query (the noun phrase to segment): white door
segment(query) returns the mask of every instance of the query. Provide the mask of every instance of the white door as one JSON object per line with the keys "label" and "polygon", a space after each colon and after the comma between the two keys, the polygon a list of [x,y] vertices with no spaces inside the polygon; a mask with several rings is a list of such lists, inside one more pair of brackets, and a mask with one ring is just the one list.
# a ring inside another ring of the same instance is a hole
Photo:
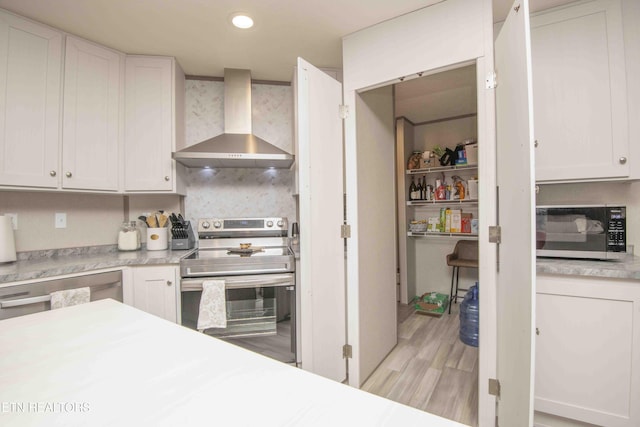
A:
{"label": "white door", "polygon": [[62,60],[63,43],[61,33],[52,29],[7,13],[0,11],[0,185],[57,188],[59,175],[58,162]]}
{"label": "white door", "polygon": [[356,133],[351,139],[356,145],[346,147],[347,219],[351,226],[352,236],[348,241],[348,289],[347,294],[348,340],[353,348],[353,356],[349,366],[349,384],[359,388],[397,343],[396,255],[395,158],[393,99],[392,87],[388,85],[381,88],[360,92],[349,91],[345,93],[345,103],[351,110],[347,119],[345,132]]}
{"label": "white door", "polygon": [[177,282],[177,268],[172,266],[156,266],[152,267],[139,267],[133,269],[133,306],[144,311],[175,323],[178,323],[177,310],[177,294],[179,291],[179,285]]}
{"label": "white door", "polygon": [[497,77],[496,98],[497,175],[498,193],[498,222],[501,228],[501,240],[498,255],[497,292],[497,369],[500,386],[500,397],[498,401],[498,424],[504,426],[532,425],[533,417],[534,334],[533,328],[535,285],[535,252],[533,244],[533,234],[535,230],[535,218],[534,214],[533,119],[528,0],[518,0],[513,6],[495,42],[495,69]]}
{"label": "white door", "polygon": [[122,56],[116,52],[68,35],[66,40],[65,59],[64,108],[63,120],[62,179],[63,187],[77,189],[118,190],[119,115],[120,111],[121,66]]}
{"label": "white door", "polygon": [[296,157],[299,186],[300,263],[300,282],[297,287],[300,293],[301,339],[301,362],[304,369],[337,381],[343,381],[346,377],[346,363],[342,356],[343,346],[346,342],[345,275],[345,260],[344,241],[341,237],[341,227],[343,223],[343,168],[342,123],[339,112],[342,88],[340,83],[302,59],[298,57],[296,88],[297,136],[297,150]]}
{"label": "white door", "polygon": [[124,146],[125,168],[125,191],[171,191],[173,187],[173,162],[170,154],[173,150],[173,108],[174,102],[173,93],[173,59],[165,57],[128,56],[125,61],[125,142]]}

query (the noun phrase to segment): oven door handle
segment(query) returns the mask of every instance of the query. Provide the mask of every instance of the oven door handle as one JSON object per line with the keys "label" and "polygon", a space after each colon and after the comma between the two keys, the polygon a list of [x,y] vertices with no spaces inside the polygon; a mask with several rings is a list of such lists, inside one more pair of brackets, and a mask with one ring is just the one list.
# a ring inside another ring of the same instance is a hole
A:
{"label": "oven door handle", "polygon": [[[263,287],[292,286],[294,283],[294,276],[291,274],[284,274],[286,275],[259,276],[251,277],[252,276],[218,278],[224,280],[227,289],[256,288]],[[198,291],[202,290],[202,283],[208,279],[181,279],[181,291]],[[215,277],[208,280],[216,280]]]}

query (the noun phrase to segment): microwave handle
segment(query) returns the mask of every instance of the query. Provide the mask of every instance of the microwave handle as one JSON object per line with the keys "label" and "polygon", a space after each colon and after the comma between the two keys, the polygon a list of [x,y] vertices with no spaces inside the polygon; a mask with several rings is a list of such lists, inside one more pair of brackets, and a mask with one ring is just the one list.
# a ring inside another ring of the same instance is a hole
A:
{"label": "microwave handle", "polygon": [[47,302],[51,300],[51,295],[44,295],[40,296],[18,299],[12,300],[0,301],[0,309],[5,308],[17,307],[22,306],[43,302]]}

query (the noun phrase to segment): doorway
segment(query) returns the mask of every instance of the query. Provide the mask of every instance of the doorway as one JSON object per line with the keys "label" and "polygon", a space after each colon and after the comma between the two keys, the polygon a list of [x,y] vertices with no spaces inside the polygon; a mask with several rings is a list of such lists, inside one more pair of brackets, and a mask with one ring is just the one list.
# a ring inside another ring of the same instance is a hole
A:
{"label": "doorway", "polygon": [[[471,63],[399,83],[393,85],[396,157],[396,251],[398,315],[398,344],[363,384],[363,389],[414,407],[470,425],[478,425],[478,349],[464,344],[458,339],[460,298],[449,314],[447,309],[439,318],[416,314],[411,303],[414,298],[432,292],[449,296],[452,277],[451,267],[447,266],[446,257],[460,240],[477,241],[478,200],[477,195],[478,171],[477,66]],[[479,279],[477,269],[461,268],[459,276],[460,296]],[[450,164],[443,166],[439,163],[440,151],[447,148],[458,156],[458,150],[470,156],[450,159]],[[439,182],[446,190],[446,199],[442,199],[434,194]],[[420,187],[418,196],[409,193],[414,183]],[[450,221],[452,212],[458,219],[452,229]],[[469,195],[469,181],[473,189]]]}

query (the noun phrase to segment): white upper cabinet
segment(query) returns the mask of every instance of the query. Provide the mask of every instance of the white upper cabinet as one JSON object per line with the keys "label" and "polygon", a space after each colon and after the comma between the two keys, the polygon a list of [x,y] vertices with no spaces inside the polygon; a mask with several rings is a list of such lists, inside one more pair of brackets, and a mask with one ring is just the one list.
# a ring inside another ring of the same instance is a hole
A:
{"label": "white upper cabinet", "polygon": [[62,188],[118,191],[119,137],[122,67],[124,55],[114,51],[68,35],[66,39],[62,161]]}
{"label": "white upper cabinet", "polygon": [[63,35],[59,32],[8,13],[0,11],[0,185],[57,188],[60,173],[58,157],[61,99],[61,75]]}
{"label": "white upper cabinet", "polygon": [[535,15],[531,21],[535,136],[537,141],[536,156],[536,180],[540,182],[612,179],[627,178],[630,174],[630,169],[627,110],[627,95],[622,21],[620,0],[597,0],[551,10]]}
{"label": "white upper cabinet", "polygon": [[184,132],[184,74],[174,58],[165,57],[127,56],[125,76],[125,190],[129,192],[146,191],[169,192],[184,192],[172,153],[176,148],[183,146]]}

